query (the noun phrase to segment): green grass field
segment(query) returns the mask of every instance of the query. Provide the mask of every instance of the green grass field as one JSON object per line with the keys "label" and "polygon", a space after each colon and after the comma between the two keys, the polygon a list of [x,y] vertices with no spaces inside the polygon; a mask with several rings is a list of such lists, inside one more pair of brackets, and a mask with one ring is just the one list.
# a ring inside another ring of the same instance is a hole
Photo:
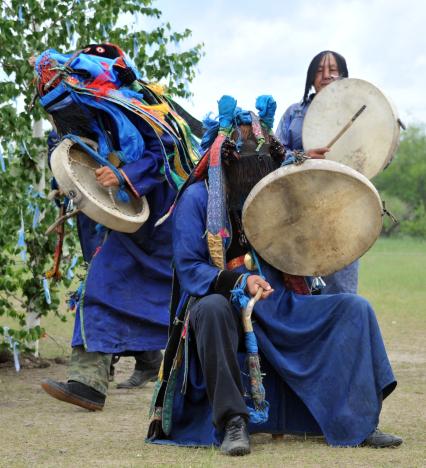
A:
{"label": "green grass field", "polygon": [[[399,449],[377,450],[362,448],[341,449],[328,447],[321,438],[285,437],[283,441],[273,443],[269,435],[257,435],[252,438],[252,455],[239,459],[228,459],[213,449],[188,449],[147,445],[143,441],[147,426],[147,413],[153,385],[138,391],[116,390],[113,383],[104,412],[92,413],[53,400],[41,390],[39,383],[45,377],[64,379],[66,375],[66,366],[54,364],[46,369],[25,369],[18,374],[11,368],[0,368],[0,467],[43,466],[126,466],[224,466],[359,467],[426,467],[426,280],[426,242],[410,239],[380,239],[361,261],[360,294],[369,299],[376,311],[399,386],[384,404],[380,428],[401,435],[405,442]],[[49,335],[41,341],[40,347],[43,358],[68,355],[72,322],[62,323],[52,317],[43,321]],[[130,372],[133,363],[129,357],[119,362],[117,380],[121,380]]]}

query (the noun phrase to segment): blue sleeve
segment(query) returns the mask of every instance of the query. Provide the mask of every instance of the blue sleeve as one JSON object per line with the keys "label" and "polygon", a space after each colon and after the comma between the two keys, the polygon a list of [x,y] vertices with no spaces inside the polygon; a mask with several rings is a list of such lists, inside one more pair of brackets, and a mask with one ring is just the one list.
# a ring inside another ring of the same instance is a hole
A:
{"label": "blue sleeve", "polygon": [[145,196],[157,186],[163,183],[165,179],[163,172],[163,150],[160,141],[153,137],[150,141],[146,141],[146,146],[143,155],[139,160],[125,164],[121,167],[121,171],[130,187],[136,196]]}
{"label": "blue sleeve", "polygon": [[174,261],[181,288],[192,296],[201,297],[212,291],[218,275],[221,270],[211,265],[205,234],[206,230],[207,196],[207,191],[204,183],[196,183],[188,188],[182,195],[173,213],[173,245]]}
{"label": "blue sleeve", "polygon": [[276,132],[276,136],[279,141],[283,144],[286,149],[293,149],[289,146],[291,145],[290,138],[290,134],[289,130],[293,115],[293,109],[294,105],[291,105],[286,111],[280,120]]}
{"label": "blue sleeve", "polygon": [[284,145],[285,151],[284,161],[286,161],[293,157],[292,149],[293,150],[293,146],[291,137],[290,126],[292,122],[294,113],[293,111],[295,105],[291,105],[286,111],[282,117],[279,123],[277,128],[276,135],[279,141]]}

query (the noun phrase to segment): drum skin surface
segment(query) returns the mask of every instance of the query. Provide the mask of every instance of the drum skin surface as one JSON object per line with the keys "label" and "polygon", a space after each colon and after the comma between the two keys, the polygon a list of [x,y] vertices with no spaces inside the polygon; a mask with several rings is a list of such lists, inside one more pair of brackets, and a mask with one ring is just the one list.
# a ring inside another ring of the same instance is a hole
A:
{"label": "drum skin surface", "polygon": [[[126,189],[130,199],[128,203],[120,201],[116,198],[117,187],[111,187],[111,193],[96,181],[95,170],[101,166],[95,161],[73,141],[65,138],[54,150],[51,157],[51,168],[61,190],[73,201],[75,206],[80,209],[91,219],[113,230],[128,233],[132,233],[138,230],[148,218],[149,214],[148,202],[145,197],[137,198],[130,189]],[[81,138],[85,143],[95,147],[95,143],[87,139]]]}
{"label": "drum skin surface", "polygon": [[370,179],[379,173],[391,162],[399,144],[400,131],[397,114],[392,104],[379,89],[367,81],[352,78],[348,78],[332,82],[317,94],[310,105],[304,120],[302,132],[303,148],[307,150],[326,146],[351,119],[362,106],[366,104],[366,108],[350,127],[332,147],[330,152],[326,154],[327,159],[336,161],[347,165],[360,172]]}
{"label": "drum skin surface", "polygon": [[382,226],[382,203],[377,191],[368,179],[356,171],[340,163],[326,160],[308,160],[301,165],[290,165],[279,168],[261,180],[252,190],[246,200],[243,208],[242,219],[244,231],[250,243],[263,259],[279,270],[290,274],[306,276],[323,276],[336,272],[362,256],[373,244],[380,234]]}

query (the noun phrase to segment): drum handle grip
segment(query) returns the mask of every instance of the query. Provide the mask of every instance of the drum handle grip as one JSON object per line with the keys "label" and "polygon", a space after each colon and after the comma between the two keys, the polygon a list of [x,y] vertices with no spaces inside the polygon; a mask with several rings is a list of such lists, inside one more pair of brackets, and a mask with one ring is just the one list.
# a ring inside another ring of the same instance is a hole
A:
{"label": "drum handle grip", "polygon": [[68,134],[63,137],[63,139],[69,139],[76,143],[83,149],[97,162],[103,166],[106,166],[110,168],[117,178],[119,182],[120,188],[124,188],[126,182],[123,176],[119,171],[108,159],[104,158],[90,147],[90,146],[83,142],[80,138],[72,134]]}

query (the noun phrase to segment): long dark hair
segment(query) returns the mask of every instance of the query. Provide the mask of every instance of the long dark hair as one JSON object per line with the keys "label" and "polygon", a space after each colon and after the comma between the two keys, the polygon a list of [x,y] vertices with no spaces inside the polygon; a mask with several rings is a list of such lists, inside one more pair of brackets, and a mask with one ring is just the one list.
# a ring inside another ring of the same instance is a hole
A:
{"label": "long dark hair", "polygon": [[328,50],[325,50],[316,55],[312,60],[308,68],[306,79],[304,95],[303,96],[303,102],[307,103],[309,99],[309,92],[314,83],[316,73],[320,63],[323,57],[328,54],[332,54],[336,60],[339,69],[339,73],[341,77],[348,77],[348,70],[345,58],[341,55],[336,52]]}
{"label": "long dark hair", "polygon": [[[245,200],[253,187],[264,177],[279,167],[282,161],[284,154],[284,149],[278,141],[263,128],[262,130],[265,142],[259,152],[255,151],[258,144],[253,133],[251,125],[241,125],[238,130],[234,130],[230,140],[227,141],[222,147],[222,157],[224,164],[224,169],[228,191],[228,207],[232,210],[241,210]],[[235,141],[241,137],[242,143],[239,156],[235,157]]]}

